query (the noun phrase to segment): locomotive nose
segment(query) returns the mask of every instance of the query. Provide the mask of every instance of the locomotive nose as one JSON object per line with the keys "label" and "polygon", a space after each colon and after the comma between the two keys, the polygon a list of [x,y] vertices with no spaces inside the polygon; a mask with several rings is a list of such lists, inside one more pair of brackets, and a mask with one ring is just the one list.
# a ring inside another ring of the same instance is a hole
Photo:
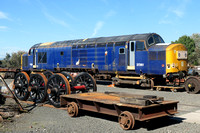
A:
{"label": "locomotive nose", "polygon": [[187,71],[187,51],[186,47],[182,44],[173,44],[169,45],[166,49],[166,73],[176,73],[182,71],[188,72]]}

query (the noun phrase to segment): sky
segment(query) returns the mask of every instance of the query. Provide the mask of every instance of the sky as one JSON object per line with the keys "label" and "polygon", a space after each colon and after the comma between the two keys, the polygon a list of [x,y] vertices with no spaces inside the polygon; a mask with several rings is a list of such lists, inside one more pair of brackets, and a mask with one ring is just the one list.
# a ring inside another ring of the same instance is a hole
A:
{"label": "sky", "polygon": [[0,59],[3,59],[8,52],[10,54],[19,50],[28,51],[31,46],[38,43],[50,42],[97,37],[102,37],[133,34],[148,33],[157,33],[168,43],[175,40],[184,35],[190,36],[194,33],[200,33],[200,0],[0,0]]}

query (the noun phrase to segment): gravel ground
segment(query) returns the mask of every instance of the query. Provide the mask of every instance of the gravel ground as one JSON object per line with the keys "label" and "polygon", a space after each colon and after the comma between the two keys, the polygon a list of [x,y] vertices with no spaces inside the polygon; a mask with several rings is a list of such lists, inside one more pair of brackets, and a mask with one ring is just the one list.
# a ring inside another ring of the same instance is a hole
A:
{"label": "gravel ground", "polygon": [[99,82],[97,86],[98,88],[98,92],[112,91],[121,92],[125,92],[137,94],[142,94],[155,95],[163,97],[168,100],[172,100],[179,101],[179,105],[178,107],[179,113],[174,117],[167,117],[156,119],[146,122],[140,122],[136,121],[136,125],[134,130],[126,131],[122,130],[117,121],[117,117],[113,117],[111,116],[88,112],[82,112],[80,116],[75,118],[72,118],[68,115],[66,110],[62,110],[53,108],[45,107],[37,107],[33,109],[30,113],[24,113],[17,117],[15,117],[13,122],[5,123],[1,124],[0,132],[15,132],[19,133],[26,132],[68,132],[83,133],[96,132],[94,133],[103,132],[135,132],[152,133],[150,132],[157,133],[198,133],[200,130],[200,124],[184,122],[179,116],[188,113],[200,110],[200,106],[199,102],[200,96],[199,94],[188,94],[185,92],[156,91],[148,90],[123,87],[124,88],[114,87],[107,87],[105,82]]}

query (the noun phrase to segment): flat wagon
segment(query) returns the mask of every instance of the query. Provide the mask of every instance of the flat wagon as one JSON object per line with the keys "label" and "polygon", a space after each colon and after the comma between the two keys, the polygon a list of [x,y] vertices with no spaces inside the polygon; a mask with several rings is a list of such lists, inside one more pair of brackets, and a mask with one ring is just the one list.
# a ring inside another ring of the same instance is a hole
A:
{"label": "flat wagon", "polygon": [[134,129],[135,121],[144,121],[165,116],[173,115],[177,113],[177,107],[178,101],[168,101],[163,99],[165,98],[149,95],[137,95],[124,93],[114,92],[109,92],[101,93],[97,92],[94,92],[90,93],[85,93],[66,95],[61,95],[61,106],[66,106],[67,108],[68,114],[72,117],[78,116],[79,110],[85,110],[99,113],[106,114],[118,117],[118,121],[121,127],[126,130],[130,129]]}

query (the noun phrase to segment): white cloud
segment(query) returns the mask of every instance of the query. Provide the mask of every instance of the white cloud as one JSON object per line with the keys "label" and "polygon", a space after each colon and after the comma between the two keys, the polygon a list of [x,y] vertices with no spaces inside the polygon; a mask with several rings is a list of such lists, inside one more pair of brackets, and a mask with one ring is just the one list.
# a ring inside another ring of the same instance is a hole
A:
{"label": "white cloud", "polygon": [[168,6],[169,2],[168,4],[165,2],[163,2],[159,8],[166,11],[166,15],[163,15],[165,16],[161,18],[158,23],[161,24],[174,24],[175,22],[176,21],[184,17],[184,16],[186,12],[186,8],[188,4],[188,3],[190,0],[178,0],[174,2],[176,4],[172,5],[170,2],[170,6]]}
{"label": "white cloud", "polygon": [[171,8],[171,12],[175,14],[176,16],[180,18],[184,17],[185,11],[186,13],[186,8],[188,4],[190,1],[191,0],[182,0],[177,2],[181,3],[177,5],[176,6]]}
{"label": "white cloud", "polygon": [[115,15],[117,13],[113,10],[110,10],[110,11],[106,13],[105,18],[109,18]]}
{"label": "white cloud", "polygon": [[9,19],[7,15],[5,15],[7,14],[1,11],[0,12],[0,19]]}
{"label": "white cloud", "polygon": [[108,0],[101,0],[105,5],[109,5],[109,4]]}
{"label": "white cloud", "polygon": [[172,11],[174,13],[175,13],[176,16],[180,17],[180,18],[184,16],[184,11],[182,11],[177,9]]}
{"label": "white cloud", "polygon": [[49,20],[50,21],[57,24],[61,25],[68,28],[70,27],[69,24],[68,24],[63,20],[56,18],[48,13],[46,12],[44,12],[44,14]]}
{"label": "white cloud", "polygon": [[92,37],[93,37],[97,34],[100,29],[101,31],[102,26],[103,28],[104,22],[102,21],[98,21],[96,24],[95,28],[94,29],[94,33],[93,31]]}
{"label": "white cloud", "polygon": [[163,20],[165,19],[161,20],[160,19],[159,24],[173,24],[173,22],[169,20]]}
{"label": "white cloud", "polygon": [[0,26],[0,30],[4,30],[8,28],[7,26]]}
{"label": "white cloud", "polygon": [[77,18],[68,12],[64,11],[66,12],[64,12],[66,16],[75,21],[77,21]]}
{"label": "white cloud", "polygon": [[[47,8],[46,7],[42,2],[41,0],[37,0],[38,3],[40,8],[41,8],[42,12],[47,19],[51,22],[57,24],[58,24],[69,29],[70,29],[70,25],[68,23],[61,19],[55,17],[49,13]],[[66,15],[72,17],[74,17],[72,15],[70,16],[69,12],[68,14],[67,12]]]}

